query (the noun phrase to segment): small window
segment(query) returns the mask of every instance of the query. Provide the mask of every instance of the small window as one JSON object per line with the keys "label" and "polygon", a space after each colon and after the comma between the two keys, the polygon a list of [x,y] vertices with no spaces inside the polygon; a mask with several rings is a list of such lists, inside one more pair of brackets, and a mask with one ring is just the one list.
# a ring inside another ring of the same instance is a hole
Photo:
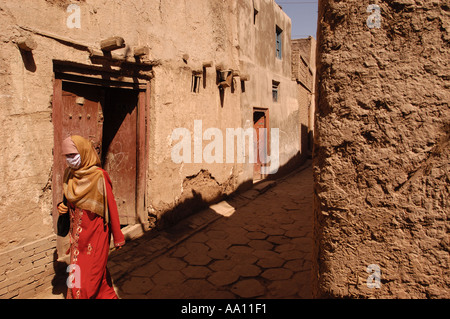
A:
{"label": "small window", "polygon": [[276,56],[278,59],[282,59],[282,29],[277,26],[276,27]]}
{"label": "small window", "polygon": [[200,84],[201,80],[201,76],[197,74],[193,74],[192,76],[191,91],[191,92],[198,93],[199,91]]}
{"label": "small window", "polygon": [[276,81],[272,81],[272,92],[273,102],[278,102],[279,94],[279,85],[280,83]]}

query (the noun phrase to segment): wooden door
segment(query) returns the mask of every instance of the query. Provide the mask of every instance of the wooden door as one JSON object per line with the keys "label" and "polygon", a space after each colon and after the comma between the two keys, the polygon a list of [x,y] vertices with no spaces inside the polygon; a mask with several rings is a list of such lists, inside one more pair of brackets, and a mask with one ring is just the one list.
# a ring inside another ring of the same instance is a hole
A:
{"label": "wooden door", "polygon": [[80,135],[92,141],[98,150],[102,140],[102,125],[103,119],[101,101],[103,95],[101,87],[84,85],[80,84],[62,81],[56,78],[55,81],[52,120],[54,127],[54,145],[53,154],[54,160],[52,181],[54,226],[56,230],[56,223],[58,215],[56,204],[63,200],[63,174],[66,167],[65,159],[61,152],[61,145],[63,140],[72,135]]}
{"label": "wooden door", "polygon": [[137,165],[137,117],[138,91],[126,89],[108,89],[107,92],[103,109],[104,119],[103,127],[102,156],[101,156],[104,169],[108,172],[112,181],[114,193],[119,212],[120,222],[124,225],[136,223],[136,199]]}
{"label": "wooden door", "polygon": [[98,151],[102,141],[103,114],[102,116],[102,102],[104,93],[101,87],[80,84],[68,82],[62,82],[62,105],[63,115],[62,119],[63,139],[72,135],[80,135],[92,141]]}
{"label": "wooden door", "polygon": [[[122,225],[132,224],[136,223],[137,217],[136,207],[137,189],[137,161],[138,157],[137,138],[137,118],[138,97],[142,95],[139,90],[109,88],[98,86],[68,82],[56,79],[54,92],[55,96],[53,106],[54,138],[53,199],[55,204],[62,200],[62,183],[63,173],[66,166],[64,156],[61,155],[61,143],[67,137],[73,135],[80,135],[90,140],[94,145],[102,161],[102,166],[110,175],[119,212],[120,221]],[[57,213],[55,208],[54,213],[56,223]]]}

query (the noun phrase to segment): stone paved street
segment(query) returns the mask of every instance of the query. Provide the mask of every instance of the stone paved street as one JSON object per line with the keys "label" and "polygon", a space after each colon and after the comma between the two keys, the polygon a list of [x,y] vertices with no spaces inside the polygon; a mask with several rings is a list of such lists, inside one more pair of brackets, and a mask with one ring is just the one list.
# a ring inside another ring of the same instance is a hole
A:
{"label": "stone paved street", "polygon": [[[311,165],[308,161],[304,166],[287,176],[274,182],[267,181],[257,185],[252,189],[230,200],[224,201],[186,219],[166,231],[148,232],[141,237],[128,242],[122,249],[111,253],[108,264],[119,297],[123,299],[177,299],[292,298],[311,298],[310,274],[311,268],[313,207],[313,186]],[[48,293],[37,298],[53,298]]]}

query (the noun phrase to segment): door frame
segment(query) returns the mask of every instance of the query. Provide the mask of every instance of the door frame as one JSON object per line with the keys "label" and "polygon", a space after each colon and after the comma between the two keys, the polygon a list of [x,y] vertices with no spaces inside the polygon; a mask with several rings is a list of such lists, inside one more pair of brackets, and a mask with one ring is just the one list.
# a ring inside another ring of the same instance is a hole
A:
{"label": "door frame", "polygon": [[96,85],[105,87],[119,87],[136,90],[139,90],[137,107],[136,152],[137,150],[136,177],[136,223],[141,224],[148,224],[145,206],[148,152],[147,137],[147,118],[148,108],[150,104],[150,82],[148,82],[130,87],[130,83],[124,83],[122,87],[120,82],[115,81],[113,86],[110,85],[109,81],[98,81],[98,79],[93,83],[90,78],[77,76],[75,81],[73,75],[66,76],[62,73],[55,73],[53,93],[52,110],[52,118],[54,133],[53,162],[52,173],[52,190],[53,208],[52,212],[54,232],[57,228],[57,221],[59,214],[57,210],[57,204],[62,201],[62,194],[63,190],[62,183],[63,173],[58,169],[54,169],[61,166],[63,159],[61,155],[62,149],[61,145],[62,139],[62,119],[63,115],[62,108],[63,105],[62,100],[62,81],[75,82],[88,85]]}

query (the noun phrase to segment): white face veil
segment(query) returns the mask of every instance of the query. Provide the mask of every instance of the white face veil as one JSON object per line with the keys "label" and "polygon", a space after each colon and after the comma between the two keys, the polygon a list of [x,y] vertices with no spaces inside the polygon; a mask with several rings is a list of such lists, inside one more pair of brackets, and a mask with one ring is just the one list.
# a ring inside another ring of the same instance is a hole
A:
{"label": "white face veil", "polygon": [[[78,169],[81,165],[81,157],[78,150],[70,136],[63,141],[62,146],[62,154],[66,156],[66,161],[68,166],[73,169]],[[77,154],[74,156],[68,156],[70,154]]]}
{"label": "white face veil", "polygon": [[76,154],[75,156],[71,157],[66,156],[66,161],[68,166],[73,169],[78,169],[80,167],[81,163],[81,158],[80,154]]}

